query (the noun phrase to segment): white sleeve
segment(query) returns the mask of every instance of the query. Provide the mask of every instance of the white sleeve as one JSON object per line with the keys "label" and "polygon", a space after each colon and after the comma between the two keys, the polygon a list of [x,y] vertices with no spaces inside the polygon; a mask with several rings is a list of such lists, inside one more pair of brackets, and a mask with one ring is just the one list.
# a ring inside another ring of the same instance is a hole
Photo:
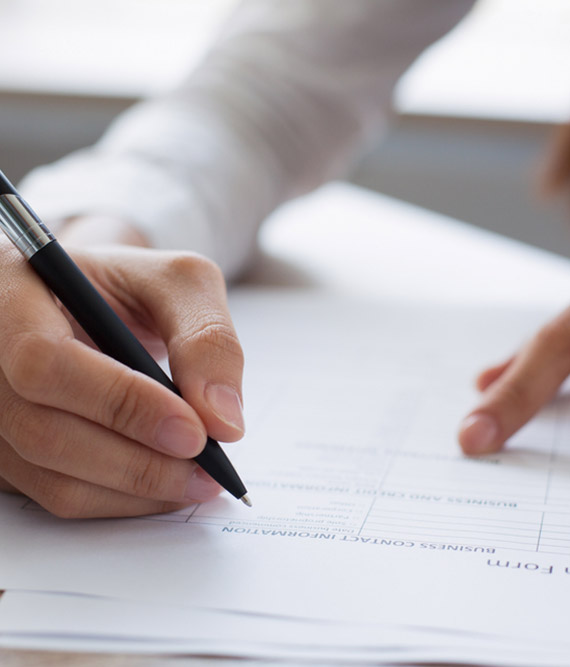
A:
{"label": "white sleeve", "polygon": [[242,3],[201,65],[175,90],[163,97],[141,102],[119,116],[96,146],[75,153],[55,164],[35,170],[21,185],[26,197],[49,224],[79,214],[109,214],[129,220],[141,230],[156,247],[190,249],[208,256],[218,263],[229,278],[241,271],[254,247],[259,224],[279,204],[343,173],[371,133],[379,130],[389,114],[392,91],[396,81],[422,50],[453,27],[472,5],[470,0],[248,0]]}

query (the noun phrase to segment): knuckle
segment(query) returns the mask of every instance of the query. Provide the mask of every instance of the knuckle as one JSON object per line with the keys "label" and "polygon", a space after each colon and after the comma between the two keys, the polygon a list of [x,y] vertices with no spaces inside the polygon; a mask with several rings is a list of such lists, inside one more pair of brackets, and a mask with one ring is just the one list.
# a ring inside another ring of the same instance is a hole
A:
{"label": "knuckle", "polygon": [[32,333],[21,336],[12,346],[7,356],[7,361],[5,371],[6,378],[15,392],[28,400],[32,401],[39,397],[44,396],[48,387],[52,388],[57,377],[57,368],[58,350],[60,343],[44,335]]}
{"label": "knuckle", "polygon": [[38,501],[47,511],[56,516],[63,519],[74,519],[83,518],[89,516],[89,499],[84,487],[81,482],[72,478],[57,474],[45,475],[41,483],[38,496]]}
{"label": "knuckle", "polygon": [[551,349],[553,345],[557,345],[561,336],[560,327],[557,323],[551,322],[540,329],[535,337],[535,341],[539,348],[546,349]]}
{"label": "knuckle", "polygon": [[32,464],[46,467],[61,454],[62,444],[66,441],[52,419],[41,420],[30,418],[29,406],[25,402],[14,400],[3,406],[1,421],[1,433],[23,459]]}
{"label": "knuckle", "polygon": [[500,401],[505,404],[511,409],[517,413],[522,415],[527,414],[532,411],[533,406],[531,393],[524,383],[520,382],[508,382],[501,390]]}
{"label": "knuckle", "polygon": [[535,338],[536,344],[542,349],[553,352],[563,352],[570,353],[570,311],[566,311],[554,320],[548,323],[540,329]]}
{"label": "knuckle", "polygon": [[210,322],[200,327],[189,341],[190,344],[199,348],[205,348],[209,357],[219,358],[226,360],[230,358],[241,367],[243,367],[244,361],[244,355],[237,335],[231,326],[222,322]]}
{"label": "knuckle", "polygon": [[59,431],[54,428],[53,424],[48,421],[36,426],[27,426],[14,442],[14,446],[22,458],[33,465],[49,468],[57,461],[62,460],[65,439]]}
{"label": "knuckle", "polygon": [[10,396],[4,400],[0,414],[0,430],[3,437],[7,440],[12,443],[21,439],[28,430],[29,422],[27,415],[26,404],[15,396]]}
{"label": "knuckle", "polygon": [[164,496],[166,486],[164,482],[166,475],[165,465],[161,457],[155,454],[150,450],[142,447],[138,447],[125,471],[124,484],[126,492],[132,495],[145,498],[160,499],[166,499]]}
{"label": "knuckle", "polygon": [[167,265],[167,270],[170,275],[178,279],[187,280],[191,282],[200,284],[205,283],[211,284],[212,282],[224,284],[224,279],[221,269],[211,260],[203,256],[196,253],[186,252],[180,252],[171,256]]}
{"label": "knuckle", "polygon": [[98,421],[112,430],[122,433],[136,433],[138,423],[145,411],[145,403],[142,399],[138,390],[138,384],[136,376],[125,370],[114,380],[107,393],[101,409],[101,413],[98,417]]}

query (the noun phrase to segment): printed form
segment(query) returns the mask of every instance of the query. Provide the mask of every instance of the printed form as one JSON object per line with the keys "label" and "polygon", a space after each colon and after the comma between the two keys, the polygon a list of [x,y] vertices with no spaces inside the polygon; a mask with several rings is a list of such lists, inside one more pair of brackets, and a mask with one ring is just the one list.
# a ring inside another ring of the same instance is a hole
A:
{"label": "printed form", "polygon": [[501,454],[473,460],[462,456],[455,439],[458,423],[477,399],[471,383],[478,370],[511,354],[542,321],[541,314],[488,308],[472,309],[357,300],[314,291],[243,289],[232,296],[232,311],[247,357],[245,389],[248,434],[242,443],[225,447],[247,485],[254,505],[251,510],[227,496],[168,515],[109,521],[73,522],[58,520],[20,497],[0,497],[0,588],[105,595],[143,604],[184,605],[355,623],[386,623],[494,635],[521,641],[531,637],[562,649],[568,647],[565,610],[570,582],[570,404],[563,394],[517,436]]}
{"label": "printed form", "polygon": [[[366,304],[343,304],[340,311],[351,318],[340,331],[334,300],[322,307],[317,328],[309,317],[310,329],[300,324],[299,341],[289,335],[275,347],[264,344],[269,356],[256,365],[247,395],[256,405],[247,422],[254,435],[236,456],[239,468],[247,470],[248,484],[256,501],[251,511],[224,499],[151,519],[217,526],[227,533],[366,543],[429,550],[461,551],[497,554],[509,549],[570,556],[570,447],[565,447],[570,431],[568,399],[560,398],[511,440],[509,448],[498,455],[467,459],[456,446],[455,433],[460,420],[473,405],[472,374],[461,385],[454,376],[460,368],[472,368],[475,354],[482,357],[480,368],[497,357],[463,349],[465,334],[451,347],[452,331],[473,325],[459,310],[463,323],[448,322],[442,340],[416,341],[416,325],[431,313],[419,307],[415,324],[414,312],[382,310],[369,314],[357,312]],[[406,349],[397,351],[386,335],[390,331],[405,341]],[[354,331],[367,317],[378,320],[364,332]],[[502,334],[493,328],[487,336],[500,346]],[[260,327],[260,338],[276,339],[265,327]],[[511,331],[511,352],[521,336]],[[272,308],[271,298],[264,306],[262,295],[260,308]],[[251,348],[261,348],[261,339]]]}

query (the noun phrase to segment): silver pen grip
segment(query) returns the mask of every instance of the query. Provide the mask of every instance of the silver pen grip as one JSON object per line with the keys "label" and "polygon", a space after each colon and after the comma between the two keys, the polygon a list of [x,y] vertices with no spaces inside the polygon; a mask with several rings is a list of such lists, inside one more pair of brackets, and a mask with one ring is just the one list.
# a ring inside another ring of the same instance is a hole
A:
{"label": "silver pen grip", "polygon": [[0,199],[0,226],[2,230],[20,251],[26,259],[30,259],[36,252],[55,240],[54,236],[24,200],[16,194],[1,194]]}

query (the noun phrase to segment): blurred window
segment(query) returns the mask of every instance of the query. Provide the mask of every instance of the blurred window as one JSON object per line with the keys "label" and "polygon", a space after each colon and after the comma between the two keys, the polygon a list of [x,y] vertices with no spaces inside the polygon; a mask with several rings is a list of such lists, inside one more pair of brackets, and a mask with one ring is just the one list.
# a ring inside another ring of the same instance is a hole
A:
{"label": "blurred window", "polygon": [[402,112],[440,116],[469,117],[558,123],[570,119],[570,0],[480,0],[471,14],[457,28],[427,51],[409,71],[400,83],[396,97],[396,106]]}
{"label": "blurred window", "polygon": [[201,57],[222,22],[237,0],[0,0],[0,23],[2,27],[0,54],[4,66],[0,70],[0,89],[113,96],[137,96],[161,90],[171,85]]}
{"label": "blurred window", "polygon": [[[0,0],[0,22],[2,29],[0,56],[7,65],[0,68],[0,90],[99,95],[110,97],[137,97],[167,89],[200,60],[221,24],[239,0]],[[570,111],[570,85],[568,81],[568,64],[570,60],[570,0],[480,0],[472,14],[456,29],[426,52],[403,79],[397,92],[396,105],[403,112],[443,116],[486,117],[558,122],[568,118]]]}

